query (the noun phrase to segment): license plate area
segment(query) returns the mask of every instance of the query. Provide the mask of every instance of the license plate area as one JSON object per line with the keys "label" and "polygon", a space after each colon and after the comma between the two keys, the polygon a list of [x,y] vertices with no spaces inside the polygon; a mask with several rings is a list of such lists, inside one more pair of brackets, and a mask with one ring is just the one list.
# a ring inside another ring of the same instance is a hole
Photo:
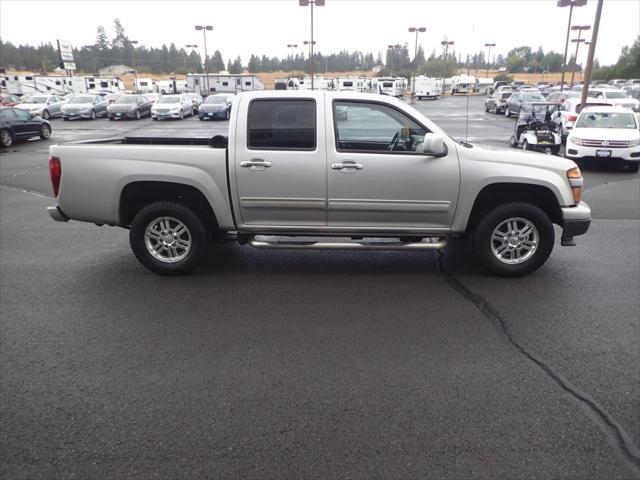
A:
{"label": "license plate area", "polygon": [[613,151],[609,150],[598,149],[597,151],[596,149],[596,157],[603,157],[601,158],[611,157]]}

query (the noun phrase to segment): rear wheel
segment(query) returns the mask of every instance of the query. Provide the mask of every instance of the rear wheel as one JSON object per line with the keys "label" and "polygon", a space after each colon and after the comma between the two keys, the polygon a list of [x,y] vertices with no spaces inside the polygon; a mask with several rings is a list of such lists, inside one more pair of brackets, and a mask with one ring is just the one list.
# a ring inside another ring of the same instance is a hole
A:
{"label": "rear wheel", "polygon": [[12,135],[10,131],[6,129],[2,129],[1,131],[0,129],[0,144],[4,147],[11,147],[13,143],[13,139]]}
{"label": "rear wheel", "polygon": [[225,114],[226,121],[227,120],[231,119],[230,118],[230,112],[228,109]]}
{"label": "rear wheel", "polygon": [[183,204],[167,201],[158,201],[148,205],[138,212],[132,222],[129,235],[131,247],[137,259],[147,268],[156,273],[164,275],[180,275],[189,273],[199,265],[205,257],[208,249],[208,238],[206,229],[201,219],[190,209]]}
{"label": "rear wheel", "polygon": [[524,140],[522,144],[522,149],[525,150],[530,150],[529,144],[528,144],[527,140]]}
{"label": "rear wheel", "polygon": [[555,237],[552,222],[543,210],[533,204],[522,202],[514,202],[495,207],[484,214],[477,225],[472,236],[472,244],[477,257],[481,264],[492,273],[501,276],[515,277],[526,275],[536,270],[545,263],[553,248]]}
{"label": "rear wheel", "polygon": [[45,140],[49,138],[51,134],[51,129],[49,125],[45,124],[44,123],[41,127],[39,135],[41,139]]}

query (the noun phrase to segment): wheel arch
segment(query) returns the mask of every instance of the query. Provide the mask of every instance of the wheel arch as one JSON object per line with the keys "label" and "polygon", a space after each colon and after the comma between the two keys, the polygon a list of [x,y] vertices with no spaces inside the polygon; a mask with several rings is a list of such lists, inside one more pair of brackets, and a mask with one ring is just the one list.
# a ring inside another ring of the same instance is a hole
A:
{"label": "wheel arch", "polygon": [[500,183],[494,183],[484,186],[476,196],[465,226],[466,233],[473,230],[480,220],[485,212],[496,206],[509,202],[516,202],[518,201],[530,203],[539,207],[547,214],[553,223],[560,225],[562,224],[562,212],[558,199],[555,194],[549,187],[535,184],[508,182],[502,182]]}

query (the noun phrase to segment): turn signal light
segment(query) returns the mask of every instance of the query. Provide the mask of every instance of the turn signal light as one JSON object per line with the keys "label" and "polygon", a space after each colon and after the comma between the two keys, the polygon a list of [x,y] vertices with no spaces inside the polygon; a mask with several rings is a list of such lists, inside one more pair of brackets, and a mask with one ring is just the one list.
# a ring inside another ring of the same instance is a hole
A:
{"label": "turn signal light", "polygon": [[567,171],[567,177],[570,179],[582,179],[581,171],[580,170],[577,166]]}
{"label": "turn signal light", "polygon": [[576,204],[580,202],[581,200],[582,191],[582,187],[572,187],[571,189],[572,191],[574,200]]}
{"label": "turn signal light", "polygon": [[577,205],[581,200],[582,190],[583,181],[580,169],[577,166],[568,170],[566,174],[570,184],[573,196],[574,201]]}
{"label": "turn signal light", "polygon": [[60,182],[62,173],[60,159],[57,157],[51,156],[49,159],[49,168],[50,178],[52,186],[53,195],[57,198],[59,193]]}

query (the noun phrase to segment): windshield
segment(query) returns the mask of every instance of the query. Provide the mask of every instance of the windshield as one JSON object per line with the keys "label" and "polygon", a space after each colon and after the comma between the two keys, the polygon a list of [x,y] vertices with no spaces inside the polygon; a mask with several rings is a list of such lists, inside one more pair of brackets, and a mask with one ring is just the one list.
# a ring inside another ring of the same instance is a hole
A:
{"label": "windshield", "polygon": [[24,103],[35,104],[39,104],[46,103],[48,98],[49,97],[43,96],[32,96],[24,101]]}
{"label": "windshield", "polygon": [[606,92],[605,94],[605,98],[614,99],[618,99],[623,98],[621,99],[627,98],[627,95],[623,92],[614,91],[612,92]]}
{"label": "windshield", "polygon": [[226,98],[224,97],[217,97],[213,96],[207,98],[205,103],[209,104],[220,105],[226,104]]}
{"label": "windshield", "polygon": [[526,94],[522,94],[522,101],[525,102],[543,102],[546,100],[545,99],[542,95],[533,93],[534,94],[530,93],[529,94],[525,93]]}
{"label": "windshield", "polygon": [[71,104],[84,104],[93,103],[93,97],[87,96],[77,96],[79,97],[74,97],[68,102]]}
{"label": "windshield", "polygon": [[120,97],[113,103],[120,104],[133,104],[137,103],[138,96],[129,95],[125,95]]}
{"label": "windshield", "polygon": [[608,128],[631,129],[637,128],[636,122],[633,113],[605,112],[585,112],[580,117],[576,126],[576,128]]}
{"label": "windshield", "polygon": [[180,98],[178,97],[161,97],[158,103],[164,103],[169,104],[180,103]]}

